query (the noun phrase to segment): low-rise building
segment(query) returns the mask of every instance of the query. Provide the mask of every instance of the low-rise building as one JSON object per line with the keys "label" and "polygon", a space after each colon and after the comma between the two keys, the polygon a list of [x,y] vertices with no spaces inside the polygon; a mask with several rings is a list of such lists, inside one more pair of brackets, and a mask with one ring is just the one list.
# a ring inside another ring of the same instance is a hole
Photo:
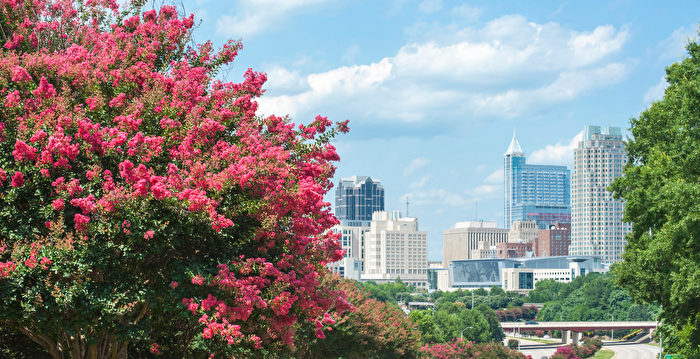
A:
{"label": "low-rise building", "polygon": [[439,286],[439,290],[473,289],[497,286],[507,291],[517,291],[521,293],[526,293],[534,288],[537,282],[546,279],[552,279],[562,282],[572,281],[576,276],[583,275],[593,272],[605,272],[608,268],[602,264],[600,257],[592,256],[559,256],[557,257],[540,257],[506,258],[463,260],[456,260],[451,262],[448,268],[449,279],[447,285]]}
{"label": "low-rise building", "polygon": [[537,257],[556,256],[565,256],[569,254],[569,246],[571,242],[571,223],[555,223],[547,229],[539,230],[535,248]]}

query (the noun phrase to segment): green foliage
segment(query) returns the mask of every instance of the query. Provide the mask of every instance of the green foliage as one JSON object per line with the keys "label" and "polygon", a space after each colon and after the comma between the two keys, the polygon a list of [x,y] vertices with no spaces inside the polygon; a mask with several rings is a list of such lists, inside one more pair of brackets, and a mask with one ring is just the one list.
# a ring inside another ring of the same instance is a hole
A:
{"label": "green foliage", "polygon": [[[419,354],[421,332],[416,329],[415,321],[405,317],[404,313],[393,304],[377,300],[371,297],[361,284],[354,281],[335,278],[326,278],[322,285],[330,289],[344,291],[355,310],[341,313],[331,312],[336,321],[325,334],[325,338],[319,338],[315,335],[313,325],[303,325],[295,339],[296,350],[288,356],[301,359],[308,358],[371,358],[381,359],[386,358],[416,358]],[[424,326],[429,327],[430,323],[424,320]],[[279,353],[271,357],[280,357]],[[412,313],[413,317],[420,315]]]}
{"label": "green foliage", "polygon": [[662,316],[664,323],[670,325],[680,347],[690,352],[697,352],[700,347],[700,250],[700,45],[697,40],[692,40],[687,46],[688,56],[666,68],[667,87],[663,99],[654,103],[637,118],[631,119],[631,138],[627,143],[628,161],[623,175],[610,186],[616,197],[625,200],[625,221],[634,223],[623,256],[624,261],[614,267],[620,285],[627,289],[633,297],[641,301],[659,304],[663,309]]}
{"label": "green foliage", "polygon": [[591,273],[584,276],[580,276],[570,283],[561,283],[555,284],[549,280],[538,282],[535,289],[531,293],[527,300],[542,299],[548,299],[542,309],[537,313],[537,319],[541,321],[596,321],[623,320],[653,320],[658,312],[658,306],[643,304],[634,304],[631,296],[623,289],[616,284],[612,273]]}
{"label": "green foliage", "polygon": [[415,291],[415,287],[406,285],[398,278],[395,283],[389,283],[377,284],[375,281],[359,282],[360,287],[366,291],[373,298],[381,301],[395,303],[395,304],[401,301],[405,302],[410,300],[414,297],[421,297],[418,295],[411,295]]}
{"label": "green foliage", "polygon": [[512,349],[516,349],[518,347],[519,341],[516,339],[509,339],[507,343],[508,348]]}
{"label": "green foliage", "polygon": [[467,290],[460,290],[448,292],[436,291],[431,293],[431,297],[435,302],[437,307],[451,303],[464,303],[467,307],[471,309],[472,303],[472,299],[475,307],[483,303],[487,304],[490,308],[494,309],[522,306],[525,300],[516,292],[505,292],[499,287],[494,286],[488,291],[482,288],[477,289],[473,291]]}

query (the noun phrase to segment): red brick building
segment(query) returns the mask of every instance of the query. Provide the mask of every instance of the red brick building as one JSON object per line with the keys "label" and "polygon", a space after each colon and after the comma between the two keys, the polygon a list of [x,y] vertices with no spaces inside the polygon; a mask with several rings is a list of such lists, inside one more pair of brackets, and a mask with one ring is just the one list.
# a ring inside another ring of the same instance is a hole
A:
{"label": "red brick building", "polygon": [[570,223],[556,223],[551,225],[549,229],[539,230],[535,248],[536,256],[564,256],[568,255],[568,249],[571,242],[571,227]]}
{"label": "red brick building", "polygon": [[532,241],[527,243],[498,243],[496,246],[496,253],[497,257],[502,258],[514,258],[525,257],[527,252],[533,252],[533,245]]}

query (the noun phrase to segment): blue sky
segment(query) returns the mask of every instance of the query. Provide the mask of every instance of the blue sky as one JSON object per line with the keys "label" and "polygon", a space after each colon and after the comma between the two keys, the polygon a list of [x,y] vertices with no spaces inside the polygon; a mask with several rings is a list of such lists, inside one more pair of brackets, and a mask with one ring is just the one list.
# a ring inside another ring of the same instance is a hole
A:
{"label": "blue sky", "polygon": [[[385,188],[387,210],[406,210],[406,197],[410,202],[409,214],[419,218],[420,229],[428,231],[429,260],[442,259],[442,231],[463,220],[481,219],[503,221],[503,156],[514,130],[530,164],[572,164],[572,149],[585,124],[628,127],[628,120],[664,94],[664,67],[682,57],[687,39],[696,35],[700,17],[700,1],[653,2],[649,1],[502,1],[392,0],[384,1],[316,0],[183,0],[185,11],[194,13],[201,22],[194,36],[197,43],[211,38],[218,46],[230,38],[242,40],[244,47],[234,65],[221,76],[237,82],[248,67],[268,73],[267,92],[260,101],[260,114],[291,115],[296,122],[309,122],[317,113],[335,120],[350,119],[351,133],[335,140],[341,158],[335,178],[364,174],[381,180]],[[333,192],[326,199],[333,203]]]}

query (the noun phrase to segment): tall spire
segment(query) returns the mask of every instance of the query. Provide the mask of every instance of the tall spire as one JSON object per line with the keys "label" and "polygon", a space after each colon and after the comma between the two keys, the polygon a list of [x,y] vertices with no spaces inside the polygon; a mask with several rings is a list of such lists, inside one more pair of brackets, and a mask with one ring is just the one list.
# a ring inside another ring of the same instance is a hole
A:
{"label": "tall spire", "polygon": [[522,150],[516,138],[515,129],[514,127],[513,133],[513,137],[505,155],[520,155],[524,156],[525,154]]}

